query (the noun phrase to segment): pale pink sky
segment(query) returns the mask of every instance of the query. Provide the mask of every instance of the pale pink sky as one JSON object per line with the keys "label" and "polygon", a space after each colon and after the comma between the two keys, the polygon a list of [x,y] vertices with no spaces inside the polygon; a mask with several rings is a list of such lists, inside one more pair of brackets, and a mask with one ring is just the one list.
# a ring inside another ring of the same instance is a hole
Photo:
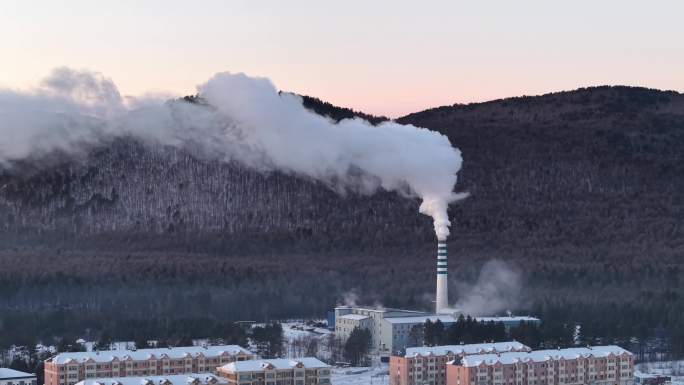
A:
{"label": "pale pink sky", "polygon": [[61,1],[22,1],[0,0],[0,87],[24,88],[35,84],[54,67],[63,66],[100,71],[115,81],[122,93],[128,95],[164,91],[180,95],[194,93],[195,86],[221,70],[270,77],[278,88],[319,97],[335,104],[393,117],[440,105],[550,92],[604,84],[623,84],[684,91],[684,2],[615,0],[533,1],[312,1],[125,1],[83,0]]}

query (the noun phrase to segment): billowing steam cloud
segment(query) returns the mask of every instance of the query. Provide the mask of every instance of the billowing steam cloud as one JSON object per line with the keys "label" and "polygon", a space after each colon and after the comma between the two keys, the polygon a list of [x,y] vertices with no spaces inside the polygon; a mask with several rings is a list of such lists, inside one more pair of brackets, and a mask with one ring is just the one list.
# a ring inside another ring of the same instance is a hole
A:
{"label": "billowing steam cloud", "polygon": [[464,314],[475,316],[479,316],[496,314],[506,310],[515,308],[521,304],[522,282],[521,274],[503,261],[493,260],[486,263],[482,268],[478,277],[477,282],[459,283],[458,290],[460,297],[456,305]]}
{"label": "billowing steam cloud", "polygon": [[445,240],[449,233],[448,204],[463,196],[452,192],[462,163],[460,151],[453,147],[445,136],[423,128],[389,122],[374,126],[361,119],[346,119],[337,123],[306,110],[298,96],[278,92],[269,79],[249,77],[243,74],[219,73],[198,88],[200,103],[165,102],[160,99],[123,99],[112,81],[96,73],[61,68],[56,70],[36,89],[29,91],[0,90],[0,163],[4,164],[53,151],[73,152],[81,150],[84,146],[119,136],[131,136],[161,144],[198,149],[202,154],[228,161],[236,161],[261,170],[277,170],[307,176],[341,189],[370,193],[379,188],[421,198],[420,212],[433,217],[437,239]]}

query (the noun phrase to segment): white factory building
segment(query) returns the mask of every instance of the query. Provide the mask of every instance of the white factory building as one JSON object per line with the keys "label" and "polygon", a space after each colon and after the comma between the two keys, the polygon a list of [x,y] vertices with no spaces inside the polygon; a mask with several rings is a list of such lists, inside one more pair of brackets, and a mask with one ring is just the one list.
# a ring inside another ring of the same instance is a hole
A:
{"label": "white factory building", "polygon": [[[348,338],[350,334],[356,327],[369,330],[371,335],[371,344],[374,351],[380,355],[387,355],[396,354],[415,344],[410,338],[410,332],[414,326],[424,324],[428,319],[432,322],[440,321],[447,326],[456,322],[461,313],[457,311],[451,314],[434,314],[417,311],[386,308],[360,307],[341,306],[334,309],[334,322],[336,335],[344,339]],[[539,318],[529,317],[475,317],[477,321],[487,322],[491,321],[501,322],[508,328],[523,322],[540,322]]]}

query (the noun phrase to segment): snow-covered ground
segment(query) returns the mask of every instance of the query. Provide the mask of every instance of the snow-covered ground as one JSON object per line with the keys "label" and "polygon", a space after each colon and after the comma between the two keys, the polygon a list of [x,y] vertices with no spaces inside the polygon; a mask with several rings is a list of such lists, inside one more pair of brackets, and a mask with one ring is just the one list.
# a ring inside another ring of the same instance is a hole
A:
{"label": "snow-covered ground", "polygon": [[650,362],[637,364],[635,370],[635,377],[647,377],[650,375],[664,375],[671,376],[672,381],[672,385],[684,385],[684,361],[660,361],[658,362]]}
{"label": "snow-covered ground", "polygon": [[320,359],[328,360],[331,355],[327,348],[326,340],[331,336],[332,332],[326,328],[322,328],[309,326],[304,322],[298,321],[288,321],[282,323],[283,335],[285,342],[285,355],[289,358],[296,358],[308,355],[308,351],[315,350],[315,356]]}
{"label": "snow-covered ground", "polygon": [[331,379],[332,385],[388,385],[389,381],[388,368],[387,364],[382,364],[376,367],[361,367],[339,368],[333,368],[331,375]]}
{"label": "snow-covered ground", "polygon": [[283,335],[285,339],[290,340],[294,339],[298,337],[311,336],[324,337],[333,332],[325,328],[307,326],[306,323],[299,321],[289,321],[281,323],[283,330]]}

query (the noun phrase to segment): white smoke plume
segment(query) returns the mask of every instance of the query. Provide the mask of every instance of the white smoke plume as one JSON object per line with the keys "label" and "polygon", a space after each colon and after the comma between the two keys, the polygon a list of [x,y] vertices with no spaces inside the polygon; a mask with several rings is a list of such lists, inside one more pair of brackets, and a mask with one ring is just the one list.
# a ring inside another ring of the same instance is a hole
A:
{"label": "white smoke plume", "polygon": [[275,170],[311,177],[339,189],[370,193],[379,188],[421,198],[420,212],[433,217],[437,238],[444,241],[449,233],[448,204],[465,196],[453,192],[462,160],[460,151],[452,146],[445,135],[419,127],[388,122],[374,126],[362,119],[346,119],[337,123],[304,109],[300,96],[278,92],[269,79],[249,77],[243,74],[219,73],[197,88],[202,103],[165,102],[161,99],[147,98],[141,99],[123,98],[112,81],[97,73],[61,68],[53,71],[37,88],[28,91],[0,90],[0,165],[54,151],[76,152],[88,145],[119,136],[132,136],[164,145],[191,146],[206,155],[229,161],[235,161],[260,170]]}
{"label": "white smoke plume", "polygon": [[462,283],[458,285],[459,299],[455,307],[460,310],[465,314],[473,316],[480,316],[498,314],[503,311],[515,308],[521,304],[522,282],[520,273],[501,260],[493,260],[486,263],[482,268],[476,283]]}
{"label": "white smoke plume", "polygon": [[340,306],[355,307],[358,305],[359,297],[358,292],[354,289],[347,291],[342,294],[341,303],[338,303]]}

